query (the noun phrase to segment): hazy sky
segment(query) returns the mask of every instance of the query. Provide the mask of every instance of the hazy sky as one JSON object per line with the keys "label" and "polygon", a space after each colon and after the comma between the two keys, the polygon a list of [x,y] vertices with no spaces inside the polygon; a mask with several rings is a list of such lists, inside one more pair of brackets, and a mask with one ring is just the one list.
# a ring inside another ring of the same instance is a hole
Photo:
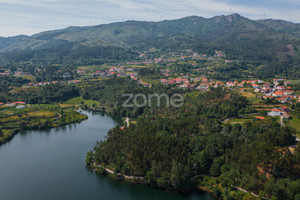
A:
{"label": "hazy sky", "polygon": [[175,19],[187,16],[195,15],[205,17],[211,17],[217,15],[227,15],[231,13],[238,13],[246,17],[253,19],[260,19],[267,18],[280,19],[300,23],[300,0],[0,0],[0,36],[11,36],[23,34],[30,35],[43,31],[48,30],[65,28],[69,26],[85,26],[130,20],[137,20],[158,21],[168,19]]}

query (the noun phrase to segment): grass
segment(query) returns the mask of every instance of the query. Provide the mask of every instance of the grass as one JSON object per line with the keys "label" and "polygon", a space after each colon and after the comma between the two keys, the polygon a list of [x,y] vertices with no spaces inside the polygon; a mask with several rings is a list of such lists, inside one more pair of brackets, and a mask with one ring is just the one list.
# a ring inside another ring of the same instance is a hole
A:
{"label": "grass", "polygon": [[65,102],[67,106],[68,105],[75,104],[77,105],[82,103],[82,101],[85,105],[90,106],[94,106],[94,104],[97,108],[98,107],[100,106],[100,102],[92,100],[88,100],[84,99],[81,97],[76,97],[74,98],[73,98]]}
{"label": "grass", "polygon": [[80,104],[83,100],[83,98],[81,97],[76,97],[72,98],[65,102],[67,104]]}
{"label": "grass", "polygon": [[39,111],[37,112],[30,112],[26,113],[29,115],[27,116],[36,117],[54,117],[55,115],[55,113],[54,112],[46,111]]}
{"label": "grass", "polygon": [[82,100],[85,102],[83,103],[89,106],[93,106],[96,105],[98,108],[100,106],[100,102],[92,100]]}
{"label": "grass", "polygon": [[247,115],[240,116],[242,117],[237,117],[229,120],[223,123],[227,123],[234,124],[238,123],[242,124],[249,120],[251,120],[256,116],[258,115],[245,114]]}
{"label": "grass", "polygon": [[291,82],[291,84],[295,84],[300,83],[300,80],[287,80]]}
{"label": "grass", "polygon": [[8,140],[9,136],[10,138],[13,133],[13,130],[11,129],[2,129],[2,133],[3,133],[2,137],[0,137],[0,144],[6,142],[4,141]]}
{"label": "grass", "polygon": [[62,108],[70,108],[74,106],[73,104],[59,104],[59,107]]}
{"label": "grass", "polygon": [[1,122],[3,123],[11,121],[16,121],[21,118],[18,116],[11,116],[9,117],[8,117],[0,119]]}
{"label": "grass", "polygon": [[141,80],[150,84],[155,85],[159,85],[160,84],[160,80],[156,80],[146,77],[144,79],[144,76]]}
{"label": "grass", "polygon": [[260,99],[257,97],[255,96],[257,95],[250,92],[240,92],[241,95],[247,98],[250,103],[252,104],[257,103]]}
{"label": "grass", "polygon": [[14,134],[16,134],[20,130],[41,129],[45,129],[49,128],[56,127],[82,121],[88,117],[73,110],[72,108],[75,104],[60,104],[56,105],[40,104],[35,105],[30,105],[25,109],[19,110],[15,108],[5,108],[0,110],[0,128],[3,132],[3,134],[0,138],[0,144],[5,142],[12,138]]}
{"label": "grass", "polygon": [[260,100],[259,98],[255,97],[248,97],[250,98],[246,98],[248,99],[249,103],[253,104],[257,104]]}
{"label": "grass", "polygon": [[249,120],[251,120],[251,118],[233,118],[235,119],[231,119],[225,122],[225,123],[229,123],[233,125],[233,124],[237,124],[238,123],[242,124]]}
{"label": "grass", "polygon": [[59,106],[55,104],[32,104],[31,103],[30,108],[41,109],[50,110],[54,110],[59,108]]}
{"label": "grass", "polygon": [[147,65],[128,65],[129,67],[134,68],[148,68],[151,66]]}
{"label": "grass", "polygon": [[9,129],[2,129],[3,135],[3,137],[7,137],[10,133],[11,134],[12,131]]}
{"label": "grass", "polygon": [[35,86],[30,87],[26,86],[22,86],[24,87],[16,88],[13,89],[9,92],[14,93],[20,93],[24,92],[37,91],[41,89]]}
{"label": "grass", "polygon": [[287,126],[293,128],[297,131],[298,135],[300,134],[300,119],[296,118],[296,116],[292,115],[292,118],[286,121],[288,122],[284,124]]}

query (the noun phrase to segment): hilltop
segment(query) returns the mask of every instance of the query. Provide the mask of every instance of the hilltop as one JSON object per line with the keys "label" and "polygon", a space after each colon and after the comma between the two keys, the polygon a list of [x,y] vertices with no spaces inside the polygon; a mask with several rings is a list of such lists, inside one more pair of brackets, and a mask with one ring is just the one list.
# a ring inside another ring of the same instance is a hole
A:
{"label": "hilltop", "polygon": [[210,18],[205,18],[196,16],[192,16],[174,20],[166,20],[158,22],[134,21],[130,21],[107,24],[95,26],[81,27],[69,27],[65,29],[42,32],[31,36],[19,36],[7,38],[0,38],[0,64],[12,64],[28,62],[33,63],[70,64],[78,65],[87,64],[96,64],[120,60],[127,60],[136,57],[140,52],[152,50],[160,52],[175,51],[189,49],[196,52],[212,54],[216,50],[220,50],[225,52],[229,59],[236,59],[257,66],[262,65],[266,65],[262,71],[271,71],[275,74],[285,73],[296,74],[299,68],[300,25],[280,20],[252,20],[236,14],[225,16],[218,16]]}

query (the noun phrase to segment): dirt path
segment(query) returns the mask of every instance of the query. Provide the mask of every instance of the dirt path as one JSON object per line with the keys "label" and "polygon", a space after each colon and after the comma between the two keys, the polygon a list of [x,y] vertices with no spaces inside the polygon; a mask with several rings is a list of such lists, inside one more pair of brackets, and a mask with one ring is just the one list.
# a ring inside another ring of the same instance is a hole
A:
{"label": "dirt path", "polygon": [[281,116],[280,119],[281,126],[285,127],[284,123],[283,122],[283,116]]}
{"label": "dirt path", "polygon": [[[259,198],[260,197],[256,194],[252,192],[250,192],[245,189],[235,186],[232,186],[235,188],[239,190],[249,194],[255,197]],[[263,199],[270,200],[268,198],[264,197],[261,198]]]}
{"label": "dirt path", "polygon": [[129,127],[130,123],[128,116],[125,121],[126,121],[127,127]]}
{"label": "dirt path", "polygon": [[223,120],[222,122],[225,122],[230,120],[233,119],[240,117],[242,117],[246,115],[255,115],[259,113],[250,113],[248,114],[244,114],[233,117]]}
{"label": "dirt path", "polygon": [[[118,176],[121,176],[127,179],[136,180],[144,180],[144,177],[131,176],[122,174],[121,173],[117,173]],[[106,172],[111,173],[109,174],[114,174],[115,172],[114,171],[107,168],[105,168]],[[102,167],[104,166],[98,165],[96,166],[101,167]]]}

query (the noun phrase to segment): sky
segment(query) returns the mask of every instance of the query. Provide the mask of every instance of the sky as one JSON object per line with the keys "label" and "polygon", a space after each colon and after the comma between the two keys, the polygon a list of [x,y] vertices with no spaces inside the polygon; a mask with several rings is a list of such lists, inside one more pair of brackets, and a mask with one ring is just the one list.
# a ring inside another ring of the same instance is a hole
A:
{"label": "sky", "polygon": [[228,15],[232,13],[238,13],[243,16],[252,19],[280,19],[297,23],[300,23],[300,0],[0,0],[0,36],[30,35],[44,31],[65,28],[71,26],[87,26],[119,22],[130,20],[149,21],[156,21],[176,19],[194,15],[208,18],[219,15]]}

